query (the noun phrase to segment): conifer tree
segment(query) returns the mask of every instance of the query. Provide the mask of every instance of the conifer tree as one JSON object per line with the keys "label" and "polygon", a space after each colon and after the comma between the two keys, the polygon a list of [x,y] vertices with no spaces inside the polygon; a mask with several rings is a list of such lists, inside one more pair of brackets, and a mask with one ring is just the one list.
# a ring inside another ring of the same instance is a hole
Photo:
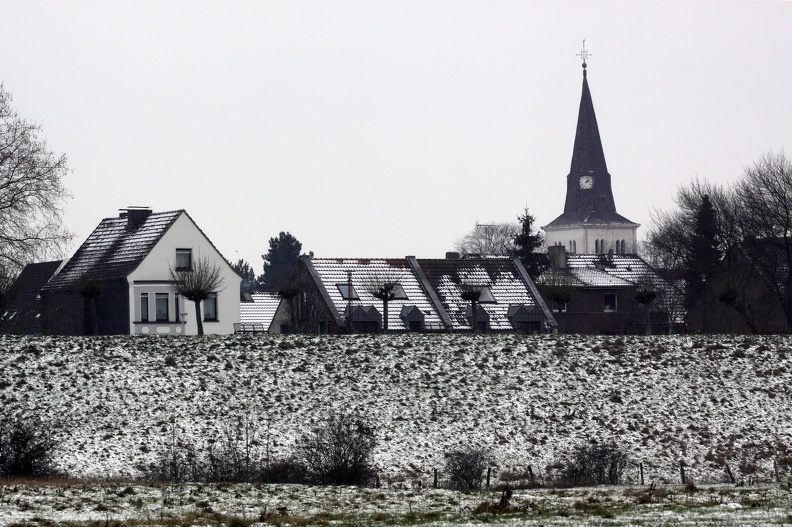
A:
{"label": "conifer tree", "polygon": [[269,249],[266,255],[262,255],[264,262],[263,287],[267,290],[277,291],[287,286],[289,279],[301,253],[302,245],[294,236],[287,232],[280,232],[277,238],[270,238],[269,243]]}
{"label": "conifer tree", "polygon": [[704,295],[706,291],[706,282],[711,279],[717,270],[721,259],[721,253],[718,240],[719,230],[717,214],[709,196],[705,194],[702,198],[696,214],[695,222],[687,245],[686,272],[685,280],[686,288],[686,302],[689,307]]}
{"label": "conifer tree", "polygon": [[542,234],[538,231],[534,232],[533,227],[535,217],[529,213],[527,207],[523,214],[518,217],[520,230],[514,237],[514,250],[513,255],[519,257],[526,269],[531,279],[535,281],[549,265],[549,263],[546,255],[540,252],[544,241]]}

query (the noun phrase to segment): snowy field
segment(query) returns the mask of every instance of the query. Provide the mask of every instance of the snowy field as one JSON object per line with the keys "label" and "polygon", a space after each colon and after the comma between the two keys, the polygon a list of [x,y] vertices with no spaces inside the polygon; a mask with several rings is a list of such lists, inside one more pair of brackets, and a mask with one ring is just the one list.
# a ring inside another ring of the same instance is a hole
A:
{"label": "snowy field", "polygon": [[792,522],[792,492],[777,485],[738,487],[731,485],[700,486],[692,490],[682,486],[660,486],[649,496],[646,487],[604,487],[573,489],[541,489],[516,491],[511,500],[511,509],[504,513],[483,512],[482,503],[498,502],[497,492],[464,493],[439,489],[384,489],[345,487],[315,487],[294,485],[214,484],[180,484],[176,485],[112,483],[60,482],[47,485],[4,482],[0,484],[0,526],[124,527],[172,525],[224,525],[230,527],[250,527],[269,525],[295,525],[372,526],[402,525],[451,526],[482,525],[572,526],[747,526],[756,527],[788,525]]}
{"label": "snowy field", "polygon": [[[435,469],[442,469],[445,453],[467,446],[484,446],[492,449],[493,486],[500,484],[499,475],[532,469],[539,481],[555,477],[554,465],[575,446],[589,439],[614,440],[632,456],[625,483],[638,484],[638,463],[643,463],[645,482],[679,486],[681,462],[688,478],[700,485],[726,481],[726,464],[737,479],[750,483],[785,481],[792,475],[792,340],[788,337],[624,337],[449,335],[348,336],[325,337],[249,335],[195,338],[119,337],[87,338],[25,338],[0,336],[0,405],[7,409],[34,410],[44,418],[58,422],[64,432],[59,468],[72,478],[137,480],[170,440],[172,422],[180,439],[197,444],[216,434],[226,424],[246,415],[259,424],[260,437],[274,459],[288,455],[296,438],[332,410],[355,409],[368,416],[378,429],[379,444],[374,460],[389,500],[390,492],[415,492],[441,500],[459,500],[459,494],[418,488],[431,486]],[[307,494],[354,491],[308,488]],[[7,504],[8,486],[0,499]]]}

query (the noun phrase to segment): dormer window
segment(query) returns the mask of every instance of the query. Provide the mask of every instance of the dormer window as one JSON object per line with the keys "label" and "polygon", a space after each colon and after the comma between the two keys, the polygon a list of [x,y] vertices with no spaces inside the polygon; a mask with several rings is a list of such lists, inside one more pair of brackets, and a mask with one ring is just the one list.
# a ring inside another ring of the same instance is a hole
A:
{"label": "dormer window", "polygon": [[341,283],[336,285],[341,295],[344,300],[359,300],[359,297],[353,285],[349,283]]}
{"label": "dormer window", "polygon": [[176,252],[176,266],[175,264],[176,271],[188,271],[192,270],[192,249],[178,249],[177,247]]}

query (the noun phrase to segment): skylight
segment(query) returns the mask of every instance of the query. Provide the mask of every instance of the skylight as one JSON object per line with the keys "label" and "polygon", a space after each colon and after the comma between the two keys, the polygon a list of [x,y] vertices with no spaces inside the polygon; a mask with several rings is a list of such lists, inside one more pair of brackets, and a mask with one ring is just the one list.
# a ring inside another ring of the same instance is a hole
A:
{"label": "skylight", "polygon": [[359,300],[359,297],[353,285],[348,283],[341,283],[336,285],[341,295],[344,300]]}

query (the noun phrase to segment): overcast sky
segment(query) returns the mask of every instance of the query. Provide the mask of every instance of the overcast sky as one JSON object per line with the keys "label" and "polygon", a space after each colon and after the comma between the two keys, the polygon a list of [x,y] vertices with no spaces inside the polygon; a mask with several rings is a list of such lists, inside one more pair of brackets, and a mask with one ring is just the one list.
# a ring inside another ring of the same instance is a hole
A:
{"label": "overcast sky", "polygon": [[287,230],[321,257],[440,257],[477,223],[514,221],[526,206],[543,226],[562,213],[582,82],[580,52],[583,38],[590,53],[588,76],[619,213],[646,228],[653,208],[671,208],[677,187],[696,177],[729,183],[765,152],[792,146],[792,1],[568,1],[310,1],[0,1],[0,79],[21,115],[42,125],[51,150],[67,154],[72,171],[64,183],[74,197],[66,204],[64,222],[75,234],[74,251],[102,219],[129,205],[152,207],[156,211],[185,209],[230,261],[245,257],[259,273],[269,238]]}

